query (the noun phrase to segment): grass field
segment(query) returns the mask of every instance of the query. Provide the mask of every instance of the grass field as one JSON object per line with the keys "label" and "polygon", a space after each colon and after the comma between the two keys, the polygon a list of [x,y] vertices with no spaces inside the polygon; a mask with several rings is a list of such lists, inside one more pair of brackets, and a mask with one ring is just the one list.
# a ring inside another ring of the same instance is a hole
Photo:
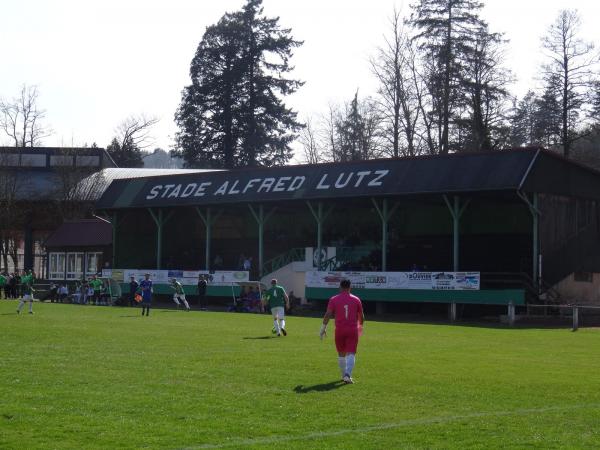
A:
{"label": "grass field", "polygon": [[598,448],[600,444],[600,329],[582,329],[575,334],[565,329],[513,329],[368,321],[359,348],[354,385],[340,385],[336,356],[331,335],[322,343],[318,338],[320,319],[288,317],[288,337],[272,338],[270,316],[248,314],[184,312],[153,310],[150,317],[140,317],[138,309],[35,303],[33,315],[15,315],[16,301],[0,301],[0,449],[162,448],[338,448]]}

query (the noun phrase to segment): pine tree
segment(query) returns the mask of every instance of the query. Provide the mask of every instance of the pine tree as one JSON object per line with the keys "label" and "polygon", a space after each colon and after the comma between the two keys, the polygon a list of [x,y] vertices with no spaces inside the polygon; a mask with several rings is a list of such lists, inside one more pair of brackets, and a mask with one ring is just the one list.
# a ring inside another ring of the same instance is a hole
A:
{"label": "pine tree", "polygon": [[180,129],[177,138],[179,150],[188,167],[205,167],[228,168],[244,166],[271,166],[286,163],[292,156],[290,145],[301,125],[296,119],[296,113],[284,105],[283,97],[293,93],[301,86],[301,82],[285,77],[292,69],[289,63],[293,50],[302,43],[291,38],[291,30],[279,27],[279,18],[268,18],[263,16],[262,0],[248,0],[241,11],[225,14],[216,25],[208,27],[198,48],[190,68],[192,84],[184,89],[182,102],[176,114],[176,122]]}
{"label": "pine tree", "polygon": [[461,72],[466,53],[472,50],[477,31],[486,27],[485,23],[478,15],[483,6],[481,2],[473,0],[421,0],[412,6],[413,12],[410,22],[417,32],[415,38],[419,44],[419,48],[425,52],[425,57],[430,68],[428,82],[430,93],[433,97],[431,115],[437,122],[439,146],[438,151],[442,153],[448,153],[450,149],[450,131],[451,121],[457,110],[463,106],[464,98],[460,90],[460,82]]}
{"label": "pine tree", "polygon": [[118,167],[127,168],[136,168],[143,167],[144,164],[141,150],[134,145],[126,144],[122,145],[115,136],[106,149],[108,153],[117,165]]}

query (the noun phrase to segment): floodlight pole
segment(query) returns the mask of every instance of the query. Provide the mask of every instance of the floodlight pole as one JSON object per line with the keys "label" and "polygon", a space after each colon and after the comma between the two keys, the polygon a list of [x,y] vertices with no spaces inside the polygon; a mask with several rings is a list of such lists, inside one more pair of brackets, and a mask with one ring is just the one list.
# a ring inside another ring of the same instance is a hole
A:
{"label": "floodlight pole", "polygon": [[460,220],[466,208],[470,202],[470,199],[466,200],[461,207],[461,199],[458,195],[453,196],[453,203],[451,203],[446,194],[443,197],[448,208],[452,216],[453,222],[453,271],[455,272],[459,271],[459,254],[460,232]]}
{"label": "floodlight pole", "polygon": [[318,201],[316,211],[312,204],[307,200],[307,205],[316,221],[317,225],[317,252],[318,250],[317,259],[317,270],[321,270],[322,266],[322,228],[325,221],[333,209],[332,205],[325,213],[323,210],[323,203]]}
{"label": "floodlight pole", "polygon": [[196,207],[195,209],[198,214],[202,220],[205,226],[206,234],[205,257],[205,270],[210,270],[210,261],[212,230],[212,226],[220,216],[224,210],[219,210],[213,217],[212,212],[210,207],[206,207],[206,214],[204,214],[200,208]]}
{"label": "floodlight pole", "polygon": [[265,216],[264,210],[264,206],[262,204],[258,205],[258,211],[256,211],[251,204],[247,204],[258,225],[258,255],[259,277],[263,277],[264,251],[263,253],[264,245],[264,227],[266,223],[275,211],[277,207],[273,207]]}
{"label": "floodlight pole", "polygon": [[381,270],[386,272],[387,268],[387,254],[388,232],[388,225],[389,221],[397,209],[399,205],[397,202],[389,211],[388,204],[388,198],[383,198],[381,208],[375,198],[371,198],[373,204],[381,220],[382,224],[382,247]]}
{"label": "floodlight pole", "polygon": [[156,266],[157,270],[161,270],[162,250],[162,234],[163,228],[169,219],[173,216],[175,210],[171,210],[165,217],[162,209],[158,209],[157,214],[150,208],[147,209],[155,222],[157,226],[157,246],[156,259],[157,257]]}

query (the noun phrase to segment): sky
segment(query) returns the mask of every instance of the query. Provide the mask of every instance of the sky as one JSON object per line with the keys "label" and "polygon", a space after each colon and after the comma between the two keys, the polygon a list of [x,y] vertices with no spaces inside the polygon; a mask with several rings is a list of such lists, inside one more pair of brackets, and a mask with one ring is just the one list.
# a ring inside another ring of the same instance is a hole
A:
{"label": "sky", "polygon": [[[176,129],[173,118],[181,97],[181,90],[190,83],[189,65],[206,27],[217,22],[225,12],[240,9],[245,0],[109,0],[93,1],[71,0],[3,0],[0,18],[0,98],[10,99],[16,96],[23,84],[36,85],[40,95],[38,103],[46,112],[45,124],[54,131],[43,143],[47,146],[81,146],[95,143],[105,148],[114,136],[116,126],[128,116],[139,113],[157,117],[161,120],[152,130],[153,146],[171,150]],[[313,117],[325,112],[328,104],[350,100],[357,90],[360,96],[373,95],[377,85],[370,71],[368,60],[383,42],[394,7],[408,15],[410,1],[374,0],[263,0],[266,16],[279,16],[281,26],[292,28],[292,35],[305,43],[295,51],[293,76],[306,82],[301,89],[285,101],[299,113],[300,118]],[[483,16],[488,22],[492,31],[502,32],[509,41],[505,62],[517,78],[512,90],[517,96],[539,86],[537,72],[543,60],[540,40],[561,9],[578,9],[583,21],[581,36],[600,47],[600,28],[595,23],[600,15],[600,0],[484,0]],[[10,140],[0,134],[0,145],[10,145]]]}

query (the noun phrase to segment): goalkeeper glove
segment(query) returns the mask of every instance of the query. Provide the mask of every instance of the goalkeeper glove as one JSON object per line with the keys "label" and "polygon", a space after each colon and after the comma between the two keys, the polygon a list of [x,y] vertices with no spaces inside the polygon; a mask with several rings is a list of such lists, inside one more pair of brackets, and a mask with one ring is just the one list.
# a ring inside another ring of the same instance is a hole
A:
{"label": "goalkeeper glove", "polygon": [[319,334],[321,341],[326,335],[326,330],[327,326],[326,324],[322,324]]}

